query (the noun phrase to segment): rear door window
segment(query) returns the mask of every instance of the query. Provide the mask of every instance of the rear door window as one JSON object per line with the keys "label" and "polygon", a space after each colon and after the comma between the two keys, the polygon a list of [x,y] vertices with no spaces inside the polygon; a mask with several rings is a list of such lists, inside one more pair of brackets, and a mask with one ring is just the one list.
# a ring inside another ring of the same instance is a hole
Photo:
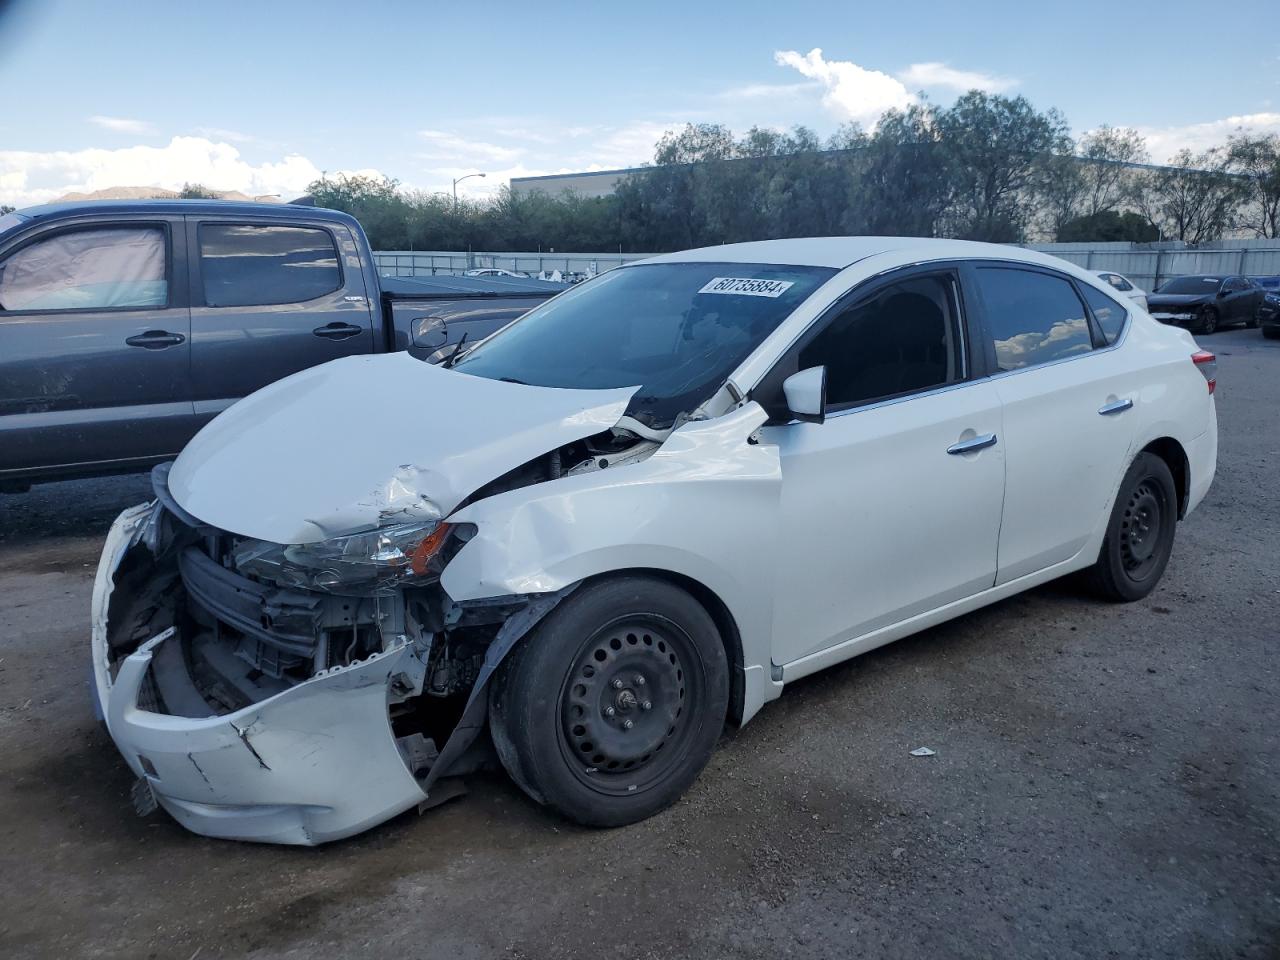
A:
{"label": "rear door window", "polygon": [[1119,338],[1127,318],[1127,310],[1110,297],[1095,288],[1081,284],[1083,294],[1108,345],[1115,343]]}
{"label": "rear door window", "polygon": [[166,234],[161,226],[92,228],[64,231],[22,247],[0,264],[0,309],[8,311],[41,311],[129,309],[154,309],[168,305]]}
{"label": "rear door window", "polygon": [[1084,306],[1068,279],[1030,270],[999,267],[982,267],[976,270],[980,292],[986,309],[987,332],[993,343],[997,368],[1002,371],[1018,370],[1087,353],[1094,348]]}
{"label": "rear door window", "polygon": [[206,306],[217,307],[272,305],[306,302],[336,291],[343,285],[337,250],[330,232],[320,228],[289,226],[204,223],[199,228],[200,266]]}

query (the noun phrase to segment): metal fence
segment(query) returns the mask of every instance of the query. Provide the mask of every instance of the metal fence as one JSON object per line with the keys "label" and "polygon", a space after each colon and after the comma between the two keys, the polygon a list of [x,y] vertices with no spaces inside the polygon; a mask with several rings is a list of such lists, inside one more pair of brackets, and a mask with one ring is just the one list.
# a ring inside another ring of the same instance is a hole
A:
{"label": "metal fence", "polygon": [[473,269],[498,268],[534,276],[559,270],[562,276],[572,274],[590,277],[629,262],[654,255],[645,253],[628,254],[581,252],[558,253],[550,252],[478,252],[422,251],[376,251],[373,257],[382,276],[424,276],[440,274],[460,274]]}
{"label": "metal fence", "polygon": [[[1235,274],[1257,277],[1280,275],[1280,240],[1226,240],[1192,247],[1180,242],[1138,244],[1125,242],[1032,244],[1029,248],[1052,254],[1091,270],[1111,270],[1123,274],[1145,290],[1153,290],[1171,277],[1188,274]],[[463,273],[472,269],[499,268],[533,276],[558,270],[567,280],[572,275],[591,277],[625,263],[653,256],[647,253],[525,252],[382,251],[373,253],[380,273],[386,276],[420,276]]]}
{"label": "metal fence", "polygon": [[1110,270],[1124,275],[1144,290],[1153,290],[1172,277],[1189,274],[1234,274],[1257,277],[1280,275],[1280,240],[1226,240],[1192,247],[1180,242],[1143,244],[1127,243],[1062,243],[1029,245],[1034,249],[1056,256],[1091,270]]}

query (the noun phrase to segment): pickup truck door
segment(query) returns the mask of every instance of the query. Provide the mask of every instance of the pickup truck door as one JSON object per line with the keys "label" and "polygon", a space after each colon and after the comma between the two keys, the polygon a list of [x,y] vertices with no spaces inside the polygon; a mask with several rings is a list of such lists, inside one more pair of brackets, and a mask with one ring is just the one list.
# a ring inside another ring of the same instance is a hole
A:
{"label": "pickup truck door", "polygon": [[287,375],[340,357],[375,352],[376,291],[366,290],[358,245],[346,225],[324,221],[261,219],[189,215],[188,242],[192,297],[192,389],[196,413],[206,421],[236,400]]}
{"label": "pickup truck door", "polygon": [[197,428],[189,389],[190,325],[184,257],[185,225],[182,216],[137,215],[77,220],[18,236],[0,255],[0,477],[129,468],[175,455]]}

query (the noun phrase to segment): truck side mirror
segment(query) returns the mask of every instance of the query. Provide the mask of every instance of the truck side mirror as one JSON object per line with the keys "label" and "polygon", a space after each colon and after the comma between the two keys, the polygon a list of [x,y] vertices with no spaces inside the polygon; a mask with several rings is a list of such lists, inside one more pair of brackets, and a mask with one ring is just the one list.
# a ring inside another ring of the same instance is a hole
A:
{"label": "truck side mirror", "polygon": [[412,340],[414,346],[432,349],[444,346],[447,341],[446,321],[442,316],[416,317],[410,324]]}
{"label": "truck side mirror", "polygon": [[794,419],[805,422],[822,423],[825,418],[826,396],[826,366],[815,366],[800,371],[788,377],[783,383],[783,391],[789,412]]}

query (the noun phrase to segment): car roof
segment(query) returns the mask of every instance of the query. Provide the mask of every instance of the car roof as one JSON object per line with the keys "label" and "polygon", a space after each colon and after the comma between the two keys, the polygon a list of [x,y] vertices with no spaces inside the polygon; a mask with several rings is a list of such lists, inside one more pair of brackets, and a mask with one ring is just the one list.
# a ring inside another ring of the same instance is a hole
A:
{"label": "car roof", "polygon": [[17,213],[35,220],[75,215],[104,216],[145,213],[162,214],[213,214],[267,218],[327,220],[354,223],[354,218],[343,212],[325,208],[283,203],[197,199],[130,199],[126,200],[94,200],[57,202],[20,209]]}
{"label": "car roof", "polygon": [[904,262],[966,258],[973,259],[986,258],[1017,261],[1061,268],[1064,261],[1038,252],[1008,245],[958,240],[905,237],[879,237],[854,236],[783,239],[719,245],[661,255],[628,265],[663,263],[698,262],[749,263],[842,268],[873,256],[890,254]]}

